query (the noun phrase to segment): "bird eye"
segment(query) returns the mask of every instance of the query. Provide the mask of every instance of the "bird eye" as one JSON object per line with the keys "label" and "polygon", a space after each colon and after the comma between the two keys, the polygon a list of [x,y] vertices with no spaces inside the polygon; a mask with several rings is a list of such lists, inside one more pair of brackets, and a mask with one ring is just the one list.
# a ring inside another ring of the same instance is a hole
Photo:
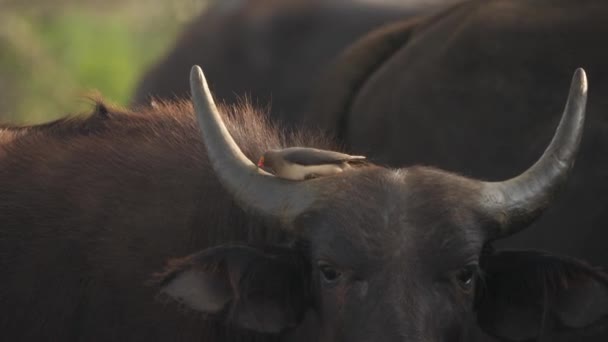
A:
{"label": "bird eye", "polygon": [[469,290],[473,287],[475,280],[477,272],[477,265],[468,265],[459,270],[456,274],[456,279],[459,285],[465,290]]}
{"label": "bird eye", "polygon": [[324,281],[328,283],[335,283],[342,275],[342,273],[336,269],[336,268],[329,264],[325,262],[319,262],[318,265],[321,276]]}

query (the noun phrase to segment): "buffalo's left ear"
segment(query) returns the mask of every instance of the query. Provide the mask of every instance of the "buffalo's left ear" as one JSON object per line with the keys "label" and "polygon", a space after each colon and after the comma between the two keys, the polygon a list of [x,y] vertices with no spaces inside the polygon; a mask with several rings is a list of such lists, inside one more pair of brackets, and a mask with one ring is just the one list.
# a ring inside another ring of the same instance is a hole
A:
{"label": "buffalo's left ear", "polygon": [[487,256],[483,262],[485,288],[481,289],[477,308],[478,321],[482,329],[491,335],[511,341],[524,341],[540,336],[553,336],[558,339],[560,336],[574,333],[581,334],[592,334],[592,330],[602,330],[608,322],[608,275],[576,259],[553,256],[539,251],[502,251]]}
{"label": "buffalo's left ear", "polygon": [[296,326],[302,319],[306,310],[311,306],[310,281],[310,265],[301,251],[282,247],[255,247],[243,245],[230,245],[211,248],[184,258],[172,261],[165,272],[158,275],[161,287],[161,293],[165,294],[192,309],[246,329],[268,333],[278,333]]}

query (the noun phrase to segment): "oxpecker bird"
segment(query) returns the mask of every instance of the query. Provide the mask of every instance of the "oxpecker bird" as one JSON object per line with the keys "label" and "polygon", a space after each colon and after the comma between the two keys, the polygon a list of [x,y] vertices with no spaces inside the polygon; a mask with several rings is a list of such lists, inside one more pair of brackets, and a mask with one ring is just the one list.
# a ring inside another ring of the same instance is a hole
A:
{"label": "oxpecker bird", "polygon": [[339,173],[346,169],[351,167],[351,164],[358,164],[365,163],[366,156],[354,156],[333,151],[314,149],[315,148],[292,147],[283,149],[267,151],[259,160],[257,166],[271,172],[278,177],[291,180],[302,180]]}

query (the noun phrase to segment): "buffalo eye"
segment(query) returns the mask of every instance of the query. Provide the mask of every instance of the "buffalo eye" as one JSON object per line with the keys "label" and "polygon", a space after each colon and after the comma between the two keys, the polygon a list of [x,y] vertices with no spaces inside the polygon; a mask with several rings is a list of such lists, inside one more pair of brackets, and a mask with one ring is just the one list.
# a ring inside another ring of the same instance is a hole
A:
{"label": "buffalo eye", "polygon": [[456,272],[455,279],[459,286],[465,291],[469,291],[473,288],[477,274],[477,265],[467,265]]}
{"label": "buffalo eye", "polygon": [[318,266],[322,280],[327,283],[331,284],[336,282],[341,278],[342,274],[342,273],[329,263],[322,261],[318,262]]}

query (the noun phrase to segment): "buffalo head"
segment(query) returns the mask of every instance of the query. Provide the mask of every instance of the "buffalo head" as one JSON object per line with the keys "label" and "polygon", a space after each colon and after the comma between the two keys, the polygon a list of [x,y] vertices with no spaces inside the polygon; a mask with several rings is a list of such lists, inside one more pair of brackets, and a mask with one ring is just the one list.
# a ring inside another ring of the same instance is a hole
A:
{"label": "buffalo head", "polygon": [[502,182],[485,182],[427,167],[392,169],[372,165],[325,177],[303,181],[283,180],[266,173],[245,157],[228,132],[216,107],[200,68],[194,67],[190,76],[193,100],[210,161],[220,182],[244,208],[280,222],[293,238],[290,244],[279,246],[226,245],[214,247],[174,262],[163,275],[163,292],[194,309],[247,329],[288,335],[299,329],[310,316],[315,317],[315,330],[320,341],[470,341],[476,325],[493,335],[512,340],[523,340],[535,337],[544,329],[571,330],[591,326],[608,313],[608,280],[604,274],[578,261],[534,251],[492,251],[491,240],[508,236],[530,225],[550,203],[572,168],[583,130],[587,85],[584,70],[576,70],[563,116],[555,135],[542,157],[529,169],[517,177]]}

